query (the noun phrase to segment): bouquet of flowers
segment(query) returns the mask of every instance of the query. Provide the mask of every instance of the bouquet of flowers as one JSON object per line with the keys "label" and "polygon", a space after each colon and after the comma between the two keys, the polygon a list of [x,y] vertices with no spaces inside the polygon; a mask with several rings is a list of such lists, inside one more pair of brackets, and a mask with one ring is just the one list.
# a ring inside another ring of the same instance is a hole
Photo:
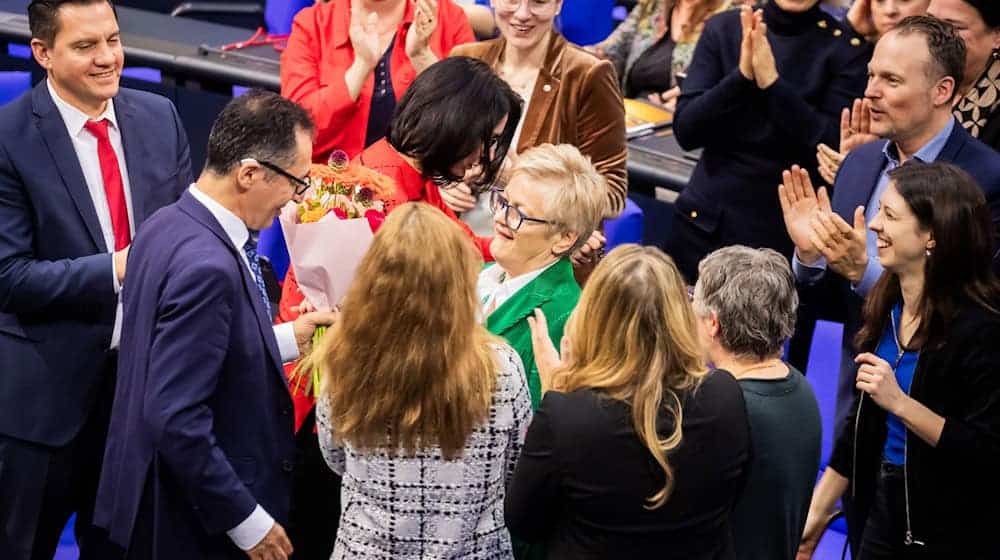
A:
{"label": "bouquet of flowers", "polygon": [[[392,204],[395,186],[392,179],[349,159],[343,151],[335,151],[326,165],[314,164],[310,171],[310,189],[301,203],[290,203],[282,211],[280,220],[298,287],[307,300],[320,310],[334,309],[344,297],[360,262],[371,243],[374,233],[382,223]],[[290,377],[294,393],[304,384],[306,394],[315,393],[321,376],[318,367],[307,373],[297,366]],[[314,348],[326,331],[320,327],[313,337]]]}

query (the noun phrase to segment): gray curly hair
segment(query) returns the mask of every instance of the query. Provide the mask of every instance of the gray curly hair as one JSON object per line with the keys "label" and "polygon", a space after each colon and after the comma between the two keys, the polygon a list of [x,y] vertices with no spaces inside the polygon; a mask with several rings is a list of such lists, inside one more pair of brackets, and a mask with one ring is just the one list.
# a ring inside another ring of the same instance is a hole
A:
{"label": "gray curly hair", "polygon": [[780,355],[784,342],[792,336],[795,326],[798,297],[788,259],[772,249],[753,249],[739,244],[717,250],[705,257],[699,264],[699,279],[695,286],[693,304],[697,314],[704,317],[715,314],[719,322],[721,346],[734,355],[745,358],[767,359]]}

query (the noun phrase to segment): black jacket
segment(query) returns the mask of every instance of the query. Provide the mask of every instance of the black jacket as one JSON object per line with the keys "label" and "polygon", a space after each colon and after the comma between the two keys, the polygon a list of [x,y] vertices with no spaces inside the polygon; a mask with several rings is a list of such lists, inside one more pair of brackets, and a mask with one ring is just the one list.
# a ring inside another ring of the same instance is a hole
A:
{"label": "black jacket", "polygon": [[[1000,502],[1000,485],[996,479],[1000,466],[1000,317],[980,307],[968,305],[952,320],[943,346],[925,348],[920,354],[910,391],[912,397],[945,419],[945,425],[936,449],[908,431],[906,439],[906,489],[909,499],[910,529],[913,540],[923,542],[929,558],[1000,559],[1000,539],[996,539],[996,504]],[[850,479],[850,494],[855,503],[852,525],[860,531],[864,526],[873,498],[886,436],[886,413],[867,396],[861,395],[854,417],[837,441],[829,466]]]}
{"label": "black jacket", "polygon": [[[663,472],[634,430],[630,405],[587,389],[565,393],[548,391],[534,417],[505,499],[505,520],[512,535],[527,541],[546,544],[549,560],[646,559],[722,560],[735,558],[730,515],[746,481],[750,462],[750,435],[742,389],[727,371],[712,372],[694,393],[682,397],[682,444],[667,456],[675,476],[673,493],[662,507],[652,510],[644,509],[645,500],[663,487]],[[657,425],[661,437],[673,432],[673,420],[663,413]]]}

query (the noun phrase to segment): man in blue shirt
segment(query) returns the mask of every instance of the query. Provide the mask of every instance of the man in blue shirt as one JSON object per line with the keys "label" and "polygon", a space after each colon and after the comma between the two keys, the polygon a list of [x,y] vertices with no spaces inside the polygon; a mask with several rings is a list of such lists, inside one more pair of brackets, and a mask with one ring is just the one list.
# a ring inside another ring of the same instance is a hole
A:
{"label": "man in blue shirt", "polygon": [[785,222],[795,248],[793,264],[803,302],[813,308],[819,317],[844,323],[835,433],[839,434],[855,406],[855,372],[853,338],[860,327],[864,297],[882,274],[875,247],[875,235],[865,227],[878,211],[879,200],[888,183],[888,171],[913,160],[950,162],[970,173],[981,186],[993,212],[995,226],[1000,222],[1000,155],[970,136],[961,126],[956,126],[951,109],[957,86],[962,83],[965,55],[964,43],[950,25],[929,16],[908,17],[878,42],[870,66],[863,111],[870,113],[870,132],[882,138],[855,148],[845,159],[836,179],[832,202],[823,188],[814,194],[807,173],[795,168],[785,173],[785,184],[778,188]]}

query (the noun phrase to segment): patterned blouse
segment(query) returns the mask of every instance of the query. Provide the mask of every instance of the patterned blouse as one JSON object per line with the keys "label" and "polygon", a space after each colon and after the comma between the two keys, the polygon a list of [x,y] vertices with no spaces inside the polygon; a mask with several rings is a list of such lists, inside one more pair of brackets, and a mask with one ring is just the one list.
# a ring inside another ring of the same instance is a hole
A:
{"label": "patterned blouse", "polygon": [[412,457],[391,457],[381,452],[361,453],[348,444],[338,444],[333,440],[328,399],[319,399],[316,409],[320,446],[328,465],[342,477],[342,515],[332,559],[466,559],[470,560],[513,559],[512,545],[504,520],[503,506],[505,491],[521,449],[531,416],[530,401],[522,361],[507,344],[494,344],[499,368],[488,420],[470,435],[463,455],[455,460],[443,460],[440,448],[423,449]]}
{"label": "patterned blouse", "polygon": [[[615,65],[621,85],[625,86],[629,72],[642,53],[655,44],[665,33],[669,33],[669,22],[665,17],[665,6],[673,6],[674,2],[662,0],[639,0],[624,21],[618,25],[612,34],[598,45]],[[670,70],[671,84],[676,85],[675,76],[679,73],[684,73],[691,62],[696,44],[701,32],[701,25],[696,33],[676,44],[673,50]],[[724,0],[708,17],[733,7],[732,0]]]}

